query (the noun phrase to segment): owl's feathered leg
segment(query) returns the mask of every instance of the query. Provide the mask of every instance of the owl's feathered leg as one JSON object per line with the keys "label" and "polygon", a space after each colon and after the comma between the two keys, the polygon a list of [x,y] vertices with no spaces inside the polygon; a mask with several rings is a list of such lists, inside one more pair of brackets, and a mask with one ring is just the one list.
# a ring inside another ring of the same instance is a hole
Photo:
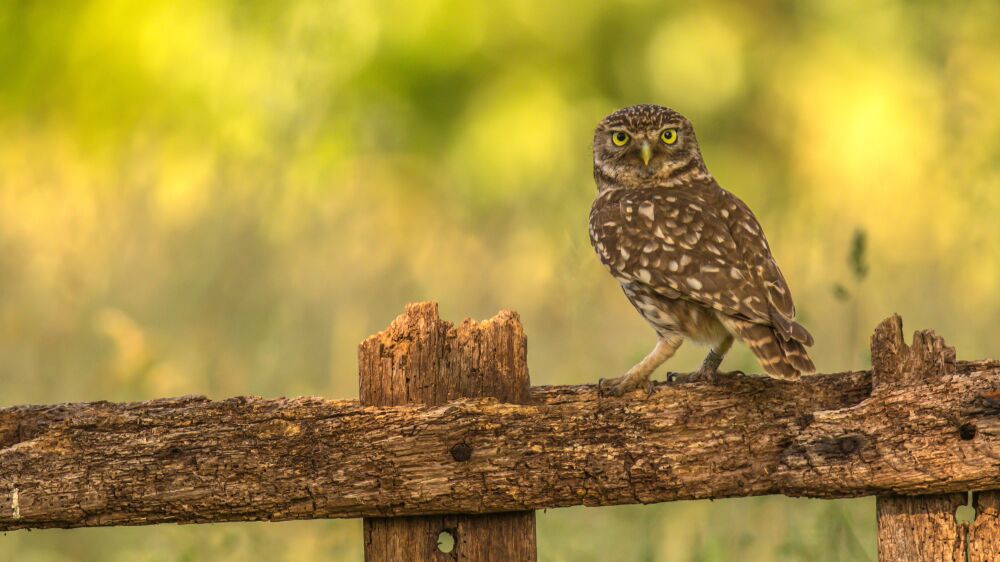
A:
{"label": "owl's feathered leg", "polygon": [[727,334],[725,338],[720,342],[711,347],[699,370],[692,374],[688,379],[690,381],[699,381],[703,380],[713,383],[717,382],[718,369],[727,353],[733,344],[734,338],[731,334]]}
{"label": "owl's feathered leg", "polygon": [[653,388],[649,377],[657,368],[674,355],[684,339],[679,336],[669,336],[660,339],[652,351],[637,364],[627,371],[623,376],[611,379],[600,379],[598,386],[599,392],[604,395],[621,396],[627,392],[644,386],[649,392]]}
{"label": "owl's feathered leg", "polygon": [[[711,347],[699,370],[691,373],[685,373],[671,372],[667,374],[667,382],[689,382],[706,381],[713,384],[717,382],[719,373],[718,369],[733,343],[734,339],[732,335],[727,334],[723,339]],[[743,374],[737,371],[733,373]]]}

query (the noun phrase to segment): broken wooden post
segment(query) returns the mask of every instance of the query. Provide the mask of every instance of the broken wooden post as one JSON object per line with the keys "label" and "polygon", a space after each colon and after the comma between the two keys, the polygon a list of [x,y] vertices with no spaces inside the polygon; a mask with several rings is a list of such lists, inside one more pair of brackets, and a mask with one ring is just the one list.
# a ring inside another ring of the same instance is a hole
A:
{"label": "broken wooden post", "polygon": [[[385,331],[367,338],[359,347],[360,403],[369,406],[390,406],[411,404],[440,405],[459,398],[494,398],[501,402],[524,404],[529,402],[530,384],[526,360],[526,340],[519,318],[515,313],[503,311],[492,319],[479,323],[467,320],[457,327],[440,319],[436,303],[412,303]],[[492,561],[536,561],[535,515],[534,510],[483,515],[443,515],[364,519],[365,562],[428,562],[446,560],[469,562]],[[464,463],[473,469],[479,458],[493,456],[493,452],[475,450],[456,432],[450,447],[438,451],[441,465]],[[454,545],[448,553],[438,545],[441,534],[449,535]],[[375,477],[389,482],[408,476],[388,471]],[[409,431],[420,433],[421,427],[412,427]]]}
{"label": "broken wooden post", "polygon": [[[966,504],[966,493],[952,493],[913,496],[879,495],[876,501],[879,560],[883,562],[965,561],[965,528],[956,519],[957,508]],[[898,410],[888,413],[902,424],[912,423],[914,417],[908,408],[902,408],[893,399],[894,394],[932,389],[938,380],[956,375],[956,354],[954,348],[946,346],[944,340],[932,331],[916,331],[911,346],[907,346],[903,337],[901,317],[895,315],[880,323],[872,337],[873,399],[885,408]],[[962,420],[951,420],[954,426],[956,444],[974,437],[975,429],[966,427]],[[949,421],[930,418],[932,423]],[[920,443],[910,443],[911,447],[919,447]]]}

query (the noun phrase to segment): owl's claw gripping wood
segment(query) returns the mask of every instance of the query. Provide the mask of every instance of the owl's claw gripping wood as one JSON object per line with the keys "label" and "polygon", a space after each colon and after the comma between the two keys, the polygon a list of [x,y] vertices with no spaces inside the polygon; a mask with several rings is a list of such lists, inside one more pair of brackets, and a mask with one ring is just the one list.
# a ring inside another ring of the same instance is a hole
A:
{"label": "owl's claw gripping wood", "polygon": [[716,384],[718,381],[718,370],[707,370],[702,368],[696,371],[688,373],[680,373],[672,372],[668,374],[668,381],[676,383],[707,382],[710,384]]}
{"label": "owl's claw gripping wood", "polygon": [[705,381],[715,385],[718,381],[718,369],[721,363],[733,342],[733,336],[727,335],[723,340],[711,348],[698,371],[689,374],[683,377],[686,382],[690,382]]}
{"label": "owl's claw gripping wood", "polygon": [[608,379],[603,378],[599,380],[598,387],[599,394],[606,396],[620,397],[627,393],[637,389],[643,388],[648,396],[653,390],[653,384],[648,375],[644,376],[636,374],[627,374],[619,377]]}
{"label": "owl's claw gripping wood", "polygon": [[707,382],[711,384],[718,384],[720,375],[730,376],[745,375],[742,371],[721,372],[717,370],[711,371],[702,368],[697,371],[687,373],[669,372],[667,376],[667,383],[676,383]]}
{"label": "owl's claw gripping wood", "polygon": [[660,338],[652,351],[624,375],[613,379],[600,379],[598,387],[602,395],[618,396],[640,387],[646,387],[647,395],[652,393],[653,387],[650,376],[659,366],[672,356],[683,341],[679,336]]}

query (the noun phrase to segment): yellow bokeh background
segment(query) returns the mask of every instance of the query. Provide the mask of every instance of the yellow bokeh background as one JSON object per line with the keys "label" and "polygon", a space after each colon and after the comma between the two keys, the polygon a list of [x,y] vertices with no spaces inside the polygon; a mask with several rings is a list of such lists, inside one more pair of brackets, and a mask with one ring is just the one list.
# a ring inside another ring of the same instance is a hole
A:
{"label": "yellow bokeh background", "polygon": [[[0,2],[0,405],[98,400],[140,400],[180,394],[356,397],[355,347],[364,337],[384,327],[411,300],[438,300],[446,318],[487,317],[504,307],[521,312],[530,344],[529,366],[534,384],[591,383],[624,370],[647,351],[655,339],[591,252],[585,227],[593,189],[590,150],[594,124],[617,107],[646,101],[671,106],[692,119],[712,174],[756,210],[797,300],[801,320],[816,334],[815,359],[822,372],[866,367],[870,328],[892,312],[902,313],[908,329],[935,328],[966,358],[1000,357],[1000,44],[1000,6],[994,1],[768,1],[667,4],[652,1],[543,3],[515,0],[477,3],[452,0],[288,2],[86,0],[73,2]],[[573,508],[538,513],[541,561],[875,560],[873,501],[820,501],[770,497],[595,509]],[[0,561],[361,560],[361,529],[357,520],[7,533],[0,537]],[[848,256],[859,232],[865,239],[867,275],[859,275]],[[671,365],[695,369],[704,350],[688,344]],[[742,347],[729,358],[724,368],[758,370]]]}

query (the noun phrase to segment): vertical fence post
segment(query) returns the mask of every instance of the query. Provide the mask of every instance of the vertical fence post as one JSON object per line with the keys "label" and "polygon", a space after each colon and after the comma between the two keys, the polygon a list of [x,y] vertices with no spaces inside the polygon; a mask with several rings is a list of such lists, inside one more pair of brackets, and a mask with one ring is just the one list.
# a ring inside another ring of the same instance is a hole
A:
{"label": "vertical fence post", "polygon": [[[914,496],[885,495],[877,497],[876,504],[878,535],[878,554],[880,562],[965,562],[966,528],[956,520],[956,512],[959,506],[966,504],[966,493]],[[901,319],[897,314],[877,326],[871,342],[873,377],[872,399],[881,399],[891,408],[889,398],[895,389],[916,383],[925,383],[931,378],[948,376],[955,373],[955,351],[931,331],[919,331],[914,334],[912,345],[908,346],[904,341]],[[906,423],[908,411],[894,412],[900,423]]]}
{"label": "vertical fence post", "polygon": [[[504,402],[525,403],[529,400],[530,384],[526,360],[526,340],[517,314],[505,311],[482,323],[467,321],[457,327],[440,319],[436,303],[409,304],[385,331],[367,338],[359,347],[360,402],[365,405],[384,406],[411,404],[439,405],[458,398],[492,397]],[[534,562],[536,558],[535,512],[522,512],[482,515],[454,515],[364,519],[365,562],[427,562],[450,561],[473,562],[489,561]],[[456,434],[454,445],[441,452],[441,463],[463,463],[475,458],[476,453]]]}
{"label": "vertical fence post", "polygon": [[965,529],[956,520],[956,511],[960,505],[966,505],[966,493],[917,496],[878,496],[876,502],[878,534],[878,554],[880,562],[965,562]]}
{"label": "vertical fence post", "polygon": [[1000,491],[973,492],[973,506],[976,512],[974,521],[969,528],[968,539],[968,562],[993,562],[1000,561]]}

